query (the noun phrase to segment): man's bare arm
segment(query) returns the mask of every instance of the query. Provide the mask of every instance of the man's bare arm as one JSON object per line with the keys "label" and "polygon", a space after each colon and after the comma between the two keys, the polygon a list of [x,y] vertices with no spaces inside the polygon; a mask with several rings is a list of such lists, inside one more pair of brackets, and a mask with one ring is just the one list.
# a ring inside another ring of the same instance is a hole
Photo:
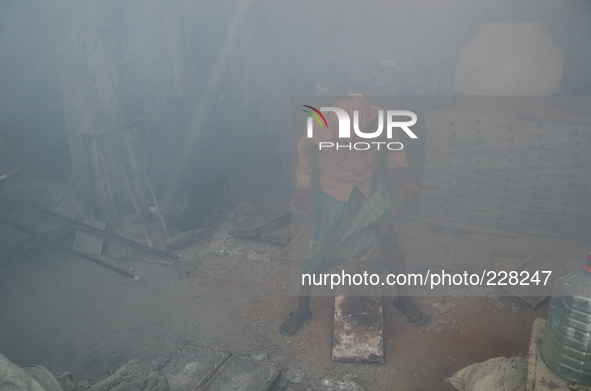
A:
{"label": "man's bare arm", "polygon": [[298,208],[303,209],[306,205],[309,198],[311,186],[313,165],[314,165],[314,144],[312,140],[307,138],[305,134],[304,134],[298,143],[297,181],[297,189],[291,200]]}

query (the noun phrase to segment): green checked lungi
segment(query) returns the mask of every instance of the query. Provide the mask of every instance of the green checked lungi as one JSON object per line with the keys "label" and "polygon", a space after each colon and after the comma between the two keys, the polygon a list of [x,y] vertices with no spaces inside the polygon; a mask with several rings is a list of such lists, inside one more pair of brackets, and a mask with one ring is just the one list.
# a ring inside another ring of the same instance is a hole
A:
{"label": "green checked lungi", "polygon": [[[340,201],[321,190],[320,194],[316,197],[312,212],[326,229],[341,246],[349,256],[354,257],[374,243],[378,237],[376,230],[368,227],[386,213],[386,217],[393,218],[389,197],[382,180],[377,171],[373,177],[370,193],[367,199],[356,187],[352,192],[347,203]],[[323,273],[344,262],[351,263],[344,256],[342,252],[326,234],[315,221],[311,220],[309,240],[302,267],[302,273]]]}

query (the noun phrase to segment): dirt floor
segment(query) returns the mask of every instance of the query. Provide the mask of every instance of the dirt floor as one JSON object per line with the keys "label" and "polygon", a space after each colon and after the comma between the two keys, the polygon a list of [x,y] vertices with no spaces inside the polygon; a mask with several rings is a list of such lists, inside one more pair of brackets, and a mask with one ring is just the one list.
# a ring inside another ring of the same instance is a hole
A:
{"label": "dirt floor", "polygon": [[[105,243],[102,260],[140,277],[138,281],[130,282],[120,275],[69,253],[38,245],[27,235],[0,224],[0,352],[19,366],[43,365],[53,373],[71,372],[80,391],[113,373],[124,364],[135,358],[148,368],[153,368],[182,343],[189,341],[226,349],[235,354],[267,359],[282,366],[299,368],[304,373],[304,381],[281,388],[292,390],[317,390],[326,377],[354,380],[366,390],[454,390],[445,379],[466,366],[496,357],[527,354],[533,318],[546,318],[548,307],[547,301],[534,310],[509,298],[490,295],[465,296],[419,297],[416,302],[432,317],[425,326],[412,326],[391,304],[392,297],[384,296],[385,336],[385,365],[344,364],[331,361],[334,297],[326,296],[311,298],[313,317],[295,337],[287,338],[279,333],[278,327],[297,304],[290,283],[291,262],[280,257],[283,246],[234,238],[228,232],[239,223],[257,213],[238,201],[249,200],[260,213],[289,207],[289,192],[272,194],[272,182],[262,178],[252,186],[255,176],[244,176],[251,186],[235,182],[236,198],[229,201],[236,208],[217,215],[219,222],[201,233],[189,247],[175,252],[182,257],[176,264],[114,243]],[[74,202],[67,185],[23,181],[4,187],[2,194],[38,204],[73,218],[80,218],[80,205]],[[555,244],[541,241],[580,267],[579,257],[591,251],[588,245],[572,241]],[[142,243],[146,241],[134,215],[128,215],[114,232]],[[74,233],[52,231],[51,224],[29,217],[24,222],[31,228],[48,232],[58,241]],[[158,221],[151,221],[151,241],[162,248],[165,237]],[[533,241],[518,250],[510,243],[503,244],[508,252],[532,252]],[[177,233],[170,224],[171,235]],[[373,257],[379,259],[379,250]]]}
{"label": "dirt floor", "polygon": [[[140,277],[137,282],[125,282],[122,276],[65,252],[58,252],[15,263],[0,263],[0,352],[20,366],[43,365],[53,372],[72,372],[75,381],[82,387],[114,373],[121,365],[136,357],[146,366],[153,367],[183,342],[192,341],[227,349],[237,354],[265,356],[284,367],[297,366],[306,374],[303,382],[286,386],[291,390],[314,390],[323,378],[331,376],[353,379],[366,390],[454,390],[444,379],[465,366],[499,356],[526,355],[533,319],[547,316],[547,303],[534,311],[506,297],[423,297],[417,299],[422,308],[431,314],[431,320],[423,327],[412,326],[390,303],[391,298],[385,298],[385,365],[365,365],[337,363],[330,360],[333,317],[333,297],[316,297],[312,299],[313,317],[296,337],[287,338],[279,333],[278,326],[297,303],[290,290],[290,263],[280,258],[281,247],[270,244],[232,239],[227,233],[234,223],[226,220],[180,253],[184,258],[175,266],[120,259],[124,257],[158,261],[115,244],[107,245],[103,259]],[[433,304],[443,304],[438,310]]]}

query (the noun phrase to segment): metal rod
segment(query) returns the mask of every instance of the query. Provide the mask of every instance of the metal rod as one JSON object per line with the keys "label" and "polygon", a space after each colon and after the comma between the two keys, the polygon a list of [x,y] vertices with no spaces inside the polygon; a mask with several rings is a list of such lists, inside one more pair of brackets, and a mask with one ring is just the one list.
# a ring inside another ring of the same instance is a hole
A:
{"label": "metal rod", "polygon": [[[67,251],[92,262],[98,265],[108,269],[117,273],[123,276],[135,281],[140,278],[128,272],[106,263],[88,255],[73,249],[70,249],[64,246],[57,246],[61,249]],[[26,233],[37,237],[46,240],[50,240],[44,235],[20,226],[15,223],[1,219],[0,218],[0,222],[4,224]]]}
{"label": "metal rod", "polygon": [[40,218],[51,221],[55,223],[68,226],[72,226],[79,230],[108,240],[112,240],[119,243],[138,250],[147,252],[151,254],[176,260],[180,259],[180,256],[163,250],[146,246],[142,244],[120,236],[112,233],[107,232],[96,227],[66,217],[34,206],[21,203],[11,200],[1,195],[0,197],[3,201],[14,206],[25,209],[31,209],[42,213],[52,217],[52,220],[34,213],[34,215]]}

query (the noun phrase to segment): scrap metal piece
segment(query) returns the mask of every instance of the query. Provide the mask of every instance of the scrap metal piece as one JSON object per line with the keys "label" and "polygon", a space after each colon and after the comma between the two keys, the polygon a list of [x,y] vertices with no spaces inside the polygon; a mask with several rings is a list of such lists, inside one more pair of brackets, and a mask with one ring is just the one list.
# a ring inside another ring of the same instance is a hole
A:
{"label": "scrap metal piece", "polygon": [[178,348],[153,369],[166,377],[170,387],[170,391],[222,391],[267,391],[281,372],[281,367],[271,362],[258,360],[250,358],[233,356],[231,352],[213,347],[191,343],[186,343]]}
{"label": "scrap metal piece", "polygon": [[332,353],[332,361],[355,363],[384,363],[383,312],[381,287],[364,287],[364,292],[355,292],[360,296],[345,296],[343,289],[338,288],[335,300]]}
{"label": "scrap metal piece", "polygon": [[194,391],[267,391],[271,386],[279,375],[282,368],[276,364],[267,361],[263,361],[245,357],[231,356],[216,373],[210,382],[198,388]]}
{"label": "scrap metal piece", "polygon": [[237,227],[228,233],[235,237],[253,237],[272,228],[276,227],[289,221],[291,213],[287,212],[288,213],[278,213],[269,214],[254,218]]}
{"label": "scrap metal piece", "polygon": [[192,243],[196,236],[195,231],[189,231],[185,232],[182,232],[172,237],[170,237],[166,240],[165,245],[166,250],[181,250],[185,248]]}
{"label": "scrap metal piece", "polygon": [[231,355],[231,352],[201,345],[187,343],[179,347],[158,365],[152,370],[158,372],[166,377],[170,387],[170,391],[180,391],[202,389],[206,384],[210,382],[217,372],[228,359]]}

